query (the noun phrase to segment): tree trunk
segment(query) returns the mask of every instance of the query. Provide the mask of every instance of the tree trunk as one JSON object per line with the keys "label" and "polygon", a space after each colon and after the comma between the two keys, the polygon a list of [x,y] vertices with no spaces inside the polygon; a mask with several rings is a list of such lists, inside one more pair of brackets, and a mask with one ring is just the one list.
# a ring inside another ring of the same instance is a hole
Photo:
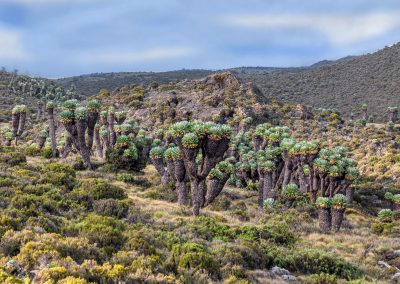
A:
{"label": "tree trunk", "polygon": [[345,209],[343,208],[336,208],[338,209],[332,208],[332,230],[335,232],[339,231],[340,228],[343,220],[344,214]]}
{"label": "tree trunk", "polygon": [[346,194],[347,199],[347,203],[350,205],[352,205],[353,204],[354,196],[355,189],[350,187],[349,186],[346,190],[345,194]]}
{"label": "tree trunk", "polygon": [[48,108],[50,109],[47,109],[49,121],[49,135],[51,140],[52,156],[54,158],[57,156],[56,141],[55,127],[54,116],[54,109],[52,108]]}
{"label": "tree trunk", "polygon": [[88,139],[87,146],[90,152],[92,150],[94,134],[94,129],[98,119],[98,112],[88,112],[87,129],[88,135]]}
{"label": "tree trunk", "polygon": [[86,168],[91,170],[93,168],[91,163],[90,156],[90,149],[87,147],[85,137],[85,133],[87,128],[87,124],[86,121],[82,121],[78,120],[76,122],[76,127],[78,135],[78,143],[80,150],[81,155],[83,159],[84,164]]}
{"label": "tree trunk", "polygon": [[201,186],[200,182],[196,180],[192,180],[191,183],[191,191],[192,205],[193,215],[195,216],[199,216],[200,212],[200,208],[202,207],[203,201],[204,192],[204,188],[205,187]]}
{"label": "tree trunk", "polygon": [[331,217],[330,210],[327,208],[319,208],[318,211],[318,216],[319,226],[322,232],[324,233],[328,233],[330,229],[331,225]]}
{"label": "tree trunk", "polygon": [[291,198],[287,198],[289,199],[286,199],[284,206],[284,210],[287,210],[291,208],[292,207],[295,200],[296,199]]}
{"label": "tree trunk", "polygon": [[186,186],[185,181],[177,181],[175,187],[176,185],[176,189],[178,198],[178,204],[184,206],[187,204],[187,199]]}
{"label": "tree trunk", "polygon": [[273,189],[272,178],[272,173],[268,172],[264,174],[263,192],[263,198],[262,202],[263,202],[268,198],[275,198],[275,193]]}
{"label": "tree trunk", "polygon": [[94,137],[96,144],[97,155],[101,158],[103,158],[103,146],[101,142],[99,131],[99,129],[95,129],[94,132]]}

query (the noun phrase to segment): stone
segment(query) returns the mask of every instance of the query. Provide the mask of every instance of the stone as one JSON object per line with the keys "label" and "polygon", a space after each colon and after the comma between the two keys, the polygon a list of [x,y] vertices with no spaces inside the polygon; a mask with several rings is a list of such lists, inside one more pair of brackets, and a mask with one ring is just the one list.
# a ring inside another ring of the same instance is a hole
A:
{"label": "stone", "polygon": [[281,278],[286,281],[291,282],[297,281],[297,278],[295,276],[291,275],[282,275],[282,276]]}

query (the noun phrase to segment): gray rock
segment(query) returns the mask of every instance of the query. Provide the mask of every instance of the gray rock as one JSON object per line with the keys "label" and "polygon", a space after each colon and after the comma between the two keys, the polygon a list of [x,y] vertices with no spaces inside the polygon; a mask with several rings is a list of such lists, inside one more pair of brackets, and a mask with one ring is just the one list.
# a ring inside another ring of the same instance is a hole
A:
{"label": "gray rock", "polygon": [[396,283],[400,282],[400,272],[395,273],[392,277],[391,280]]}
{"label": "gray rock", "polygon": [[291,282],[297,281],[297,278],[295,276],[291,275],[282,275],[281,278],[286,281]]}
{"label": "gray rock", "polygon": [[14,274],[14,275],[19,273],[21,270],[21,268],[18,262],[14,260],[10,260],[6,263],[5,268],[5,270],[9,273]]}
{"label": "gray rock", "polygon": [[290,275],[290,272],[287,270],[283,268],[277,267],[279,266],[275,266],[271,268],[270,273],[277,276],[288,275]]}

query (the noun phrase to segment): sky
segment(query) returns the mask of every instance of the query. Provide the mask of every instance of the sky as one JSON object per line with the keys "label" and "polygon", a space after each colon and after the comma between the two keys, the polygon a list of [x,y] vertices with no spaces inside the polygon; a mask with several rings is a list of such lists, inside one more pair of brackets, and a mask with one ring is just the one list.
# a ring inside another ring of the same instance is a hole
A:
{"label": "sky", "polygon": [[394,0],[196,0],[0,0],[0,64],[9,70],[18,69],[20,73],[53,78],[100,72],[141,71],[162,71],[184,69],[219,69],[243,66],[270,66],[277,67],[306,66],[324,59],[337,59],[345,56],[367,54],[400,41],[400,1]]}

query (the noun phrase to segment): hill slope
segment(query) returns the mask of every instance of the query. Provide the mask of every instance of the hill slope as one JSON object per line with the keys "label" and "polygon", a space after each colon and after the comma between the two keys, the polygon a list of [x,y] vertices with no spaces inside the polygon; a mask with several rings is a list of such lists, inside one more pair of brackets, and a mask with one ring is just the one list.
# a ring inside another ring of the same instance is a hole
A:
{"label": "hill slope", "polygon": [[400,105],[400,86],[398,82],[400,75],[400,43],[391,47],[387,47],[374,53],[350,58],[327,64],[316,64],[316,67],[294,72],[277,72],[257,74],[246,79],[257,84],[266,96],[289,102],[299,103],[326,108],[336,108],[348,117],[352,112],[358,115],[361,111],[360,106],[364,103],[369,104],[369,113],[375,115],[382,121],[386,115],[387,107]]}
{"label": "hill slope", "polygon": [[146,85],[152,82],[156,82],[160,84],[164,84],[178,80],[189,79],[194,79],[201,78],[213,72],[209,70],[177,70],[179,71],[157,72],[128,72],[106,73],[99,73],[63,78],[55,80],[56,83],[68,89],[72,85],[76,86],[77,91],[86,96],[94,95],[102,89],[108,89],[110,92],[119,87],[132,84],[142,84]]}

